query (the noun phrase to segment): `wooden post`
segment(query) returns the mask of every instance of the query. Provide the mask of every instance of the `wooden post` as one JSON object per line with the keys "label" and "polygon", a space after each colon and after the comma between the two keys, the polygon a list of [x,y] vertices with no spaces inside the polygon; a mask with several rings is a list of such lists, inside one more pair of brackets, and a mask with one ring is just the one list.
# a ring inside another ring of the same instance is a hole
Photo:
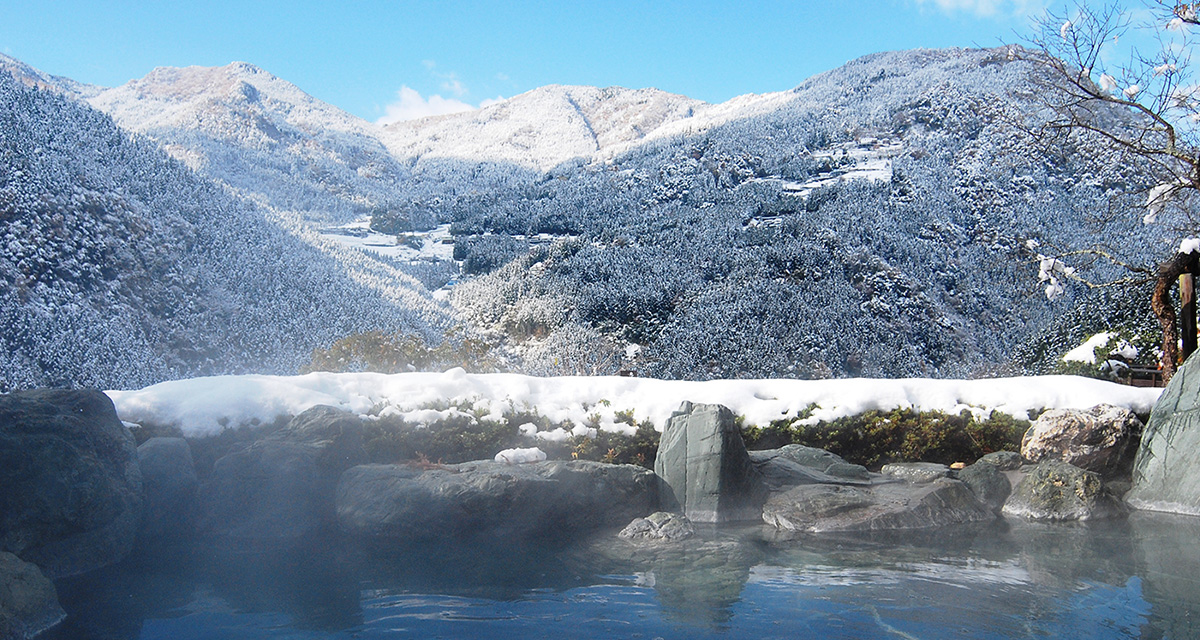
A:
{"label": "wooden post", "polygon": [[1184,360],[1197,350],[1197,316],[1196,283],[1197,259],[1194,253],[1185,272],[1179,276],[1180,293],[1181,299],[1180,330],[1182,345],[1181,359]]}

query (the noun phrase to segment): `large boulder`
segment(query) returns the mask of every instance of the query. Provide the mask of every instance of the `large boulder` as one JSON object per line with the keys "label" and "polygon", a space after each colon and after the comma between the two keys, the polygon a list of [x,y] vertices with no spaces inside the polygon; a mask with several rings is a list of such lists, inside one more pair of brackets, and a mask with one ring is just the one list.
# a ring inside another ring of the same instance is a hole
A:
{"label": "large boulder", "polygon": [[137,447],[137,451],[144,489],[144,509],[140,536],[143,542],[159,542],[178,538],[191,533],[194,527],[196,494],[198,481],[189,445],[185,439],[174,437],[153,437]]}
{"label": "large boulder", "polygon": [[1130,444],[1135,441],[1142,428],[1141,421],[1128,409],[1102,403],[1088,410],[1054,409],[1042,413],[1032,424],[1024,435],[1021,446],[1021,457],[1032,463],[1048,460],[1059,460],[1080,468],[1108,476],[1128,470]]}
{"label": "large boulder", "polygon": [[761,507],[766,495],[766,489],[746,449],[732,412],[725,406],[685,403],[668,420],[661,437],[654,470],[661,480],[660,493],[665,510],[680,510],[692,522],[708,523],[753,520],[761,518]]}
{"label": "large boulder", "polygon": [[1141,443],[1133,463],[1132,486],[1125,498],[1130,505],[1138,509],[1200,515],[1200,357],[1191,357],[1185,361],[1173,377],[1154,407],[1141,439]]}
{"label": "large boulder", "polygon": [[658,502],[656,477],[649,470],[631,465],[613,465],[587,461],[555,461],[510,465],[490,460],[452,465],[362,465],[346,471],[338,485],[336,505],[338,521],[345,532],[370,539],[394,540],[497,539],[519,540],[556,538],[607,528],[617,528],[654,511]]}
{"label": "large boulder", "polygon": [[943,477],[918,483],[891,481],[876,482],[867,486],[844,484],[802,484],[771,494],[763,508],[763,521],[783,532],[873,531],[907,529],[925,529],[957,524],[988,521],[996,517],[990,508],[979,501],[965,484],[957,480]]}
{"label": "large boulder", "polygon": [[23,561],[12,553],[0,552],[0,638],[7,640],[24,640],[32,638],[61,622],[67,616],[58,602],[55,586],[35,565]]}
{"label": "large boulder", "polygon": [[367,460],[362,441],[362,421],[354,414],[328,406],[316,406],[296,416],[279,432],[219,458],[200,490],[204,529],[232,541],[253,545],[261,543],[282,544],[298,542],[334,523],[334,490],[343,471]]}
{"label": "large boulder", "polygon": [[1100,475],[1057,460],[1046,460],[1034,467],[1017,485],[1003,507],[1002,514],[1034,520],[1057,521],[1096,520],[1125,516],[1127,511],[1123,504],[1105,485]]}
{"label": "large boulder", "polygon": [[96,390],[33,390],[0,395],[0,551],[7,551],[36,564],[52,579],[87,571],[119,561],[131,550],[142,512],[142,486],[134,438],[118,418],[110,398]]}

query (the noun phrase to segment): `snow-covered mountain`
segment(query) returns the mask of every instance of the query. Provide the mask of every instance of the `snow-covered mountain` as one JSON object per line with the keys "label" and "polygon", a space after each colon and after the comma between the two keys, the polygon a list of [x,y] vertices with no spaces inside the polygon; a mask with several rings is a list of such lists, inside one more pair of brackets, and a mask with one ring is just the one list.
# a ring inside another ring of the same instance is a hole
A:
{"label": "snow-covered mountain", "polygon": [[205,175],[282,210],[295,211],[312,220],[348,222],[386,203],[389,193],[407,172],[378,140],[376,126],[310,96],[292,84],[248,63],[236,62],[223,67],[157,68],[145,77],[115,88],[94,90],[79,95],[91,105],[112,116],[120,127],[156,140],[166,152]]}
{"label": "snow-covered mountain", "polygon": [[459,159],[510,164],[545,172],[564,162],[577,159],[588,162],[612,155],[652,136],[663,127],[695,116],[696,109],[706,106],[704,102],[652,89],[633,90],[616,87],[605,88],[553,85],[542,87],[475,111],[394,123],[383,128],[381,138],[393,154],[410,162],[419,162],[422,158]]}
{"label": "snow-covered mountain", "polygon": [[117,128],[109,117],[66,95],[59,80],[35,74],[0,74],[0,390],[34,386],[138,387],[165,379],[236,371],[293,373],[314,350],[350,333],[375,329],[411,331],[435,340],[449,324],[447,308],[433,300],[418,282],[392,274],[388,283],[371,283],[287,228],[273,211],[233,197],[148,144]]}
{"label": "snow-covered mountain", "polygon": [[[1122,238],[1118,252],[1134,263],[1156,252],[1157,231],[1131,223],[1141,217],[1115,215],[1096,225],[1094,212],[1133,205],[1116,197],[1148,180],[1077,139],[1049,153],[1034,147],[1012,123],[1037,120],[1030,66],[1005,49],[898,51],[867,56],[781,92],[741,97],[714,105],[651,89],[546,86],[475,111],[378,126],[324,104],[287,82],[243,62],[217,68],[157,69],[145,78],[109,89],[81,85],[0,59],[21,82],[85,101],[109,114],[124,129],[144,135],[292,238],[302,240],[393,305],[422,310],[428,299],[413,277],[436,289],[455,264],[421,243],[450,241],[467,277],[452,290],[459,321],[496,334],[525,370],[541,373],[606,373],[625,367],[664,377],[900,375],[965,376],[1038,369],[1095,324],[1097,308],[1137,325],[1149,318],[1135,303],[1080,289],[1050,303],[1036,281],[1032,243],[1065,248],[1094,237]],[[353,242],[329,236],[329,226],[361,237],[367,218],[384,234],[406,233],[407,250],[380,251],[381,235]]]}

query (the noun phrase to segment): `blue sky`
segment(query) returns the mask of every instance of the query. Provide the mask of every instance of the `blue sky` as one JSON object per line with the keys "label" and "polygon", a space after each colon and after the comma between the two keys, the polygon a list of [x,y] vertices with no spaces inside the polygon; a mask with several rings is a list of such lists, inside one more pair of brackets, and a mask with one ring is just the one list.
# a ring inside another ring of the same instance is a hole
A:
{"label": "blue sky", "polygon": [[93,0],[0,0],[0,51],[50,73],[112,87],[144,75],[156,66],[223,65],[235,60],[251,62],[295,84],[314,96],[372,121],[444,106],[460,108],[554,83],[655,88],[717,103],[741,94],[786,90],[808,77],[870,52],[921,47],[990,46],[1013,41],[1028,30],[1029,16],[1046,6],[1041,0],[855,0],[819,2],[652,2],[612,1],[340,2],[297,0],[286,2],[97,2]]}

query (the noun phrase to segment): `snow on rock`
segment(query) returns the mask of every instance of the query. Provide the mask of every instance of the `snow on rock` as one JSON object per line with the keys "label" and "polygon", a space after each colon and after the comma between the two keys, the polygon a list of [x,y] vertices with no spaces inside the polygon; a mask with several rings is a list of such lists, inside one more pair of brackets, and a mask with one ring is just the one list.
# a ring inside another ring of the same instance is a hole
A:
{"label": "snow on rock", "polygon": [[1200,238],[1189,237],[1191,238],[1186,238],[1181,241],[1178,252],[1182,254],[1187,254],[1200,252]]}
{"label": "snow on rock", "polygon": [[[314,373],[298,376],[247,375],[200,378],[167,382],[134,391],[108,391],[122,419],[143,424],[177,425],[187,436],[207,436],[236,425],[273,421],[278,415],[294,415],[318,404],[332,405],[363,415],[389,410],[403,415],[437,406],[471,406],[480,419],[502,420],[506,411],[535,411],[553,424],[572,422],[571,435],[589,435],[594,425],[605,431],[633,433],[635,428],[615,420],[615,412],[632,410],[636,420],[650,420],[659,430],[684,400],[727,405],[748,424],[764,425],[778,419],[803,418],[811,405],[815,407],[805,420],[811,424],[874,410],[909,408],[957,413],[967,409],[984,416],[994,409],[1021,418],[1045,409],[1066,408],[1085,409],[1104,402],[1142,413],[1149,411],[1162,389],[1131,387],[1073,375],[967,380],[937,379],[850,379],[804,380],[781,379],[682,381],[624,377],[535,377],[516,374],[467,374],[460,368],[441,373]],[[539,437],[553,440],[552,432],[536,432]]]}
{"label": "snow on rock", "polygon": [[547,460],[547,454],[538,448],[524,448],[506,449],[496,454],[495,461],[507,464],[519,464],[541,462]]}

